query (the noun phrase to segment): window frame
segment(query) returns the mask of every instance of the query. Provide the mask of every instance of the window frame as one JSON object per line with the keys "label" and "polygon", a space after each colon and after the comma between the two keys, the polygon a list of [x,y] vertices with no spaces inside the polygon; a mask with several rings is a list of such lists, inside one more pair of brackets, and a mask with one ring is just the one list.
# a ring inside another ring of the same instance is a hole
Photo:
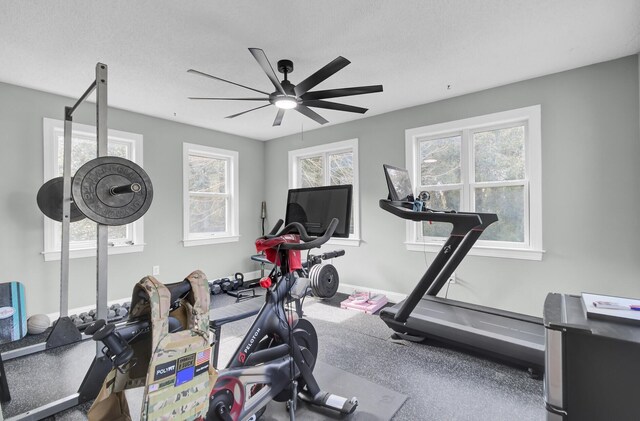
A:
{"label": "window frame", "polygon": [[[239,228],[239,152],[209,146],[183,142],[183,246],[186,247],[236,242],[240,239]],[[189,232],[190,223],[189,219],[190,213],[189,170],[189,158],[191,154],[216,159],[223,159],[227,161],[226,179],[227,183],[225,196],[227,196],[226,231],[222,233],[193,233]]]}
{"label": "window frame", "polygon": [[293,189],[300,188],[299,160],[323,155],[324,179],[325,185],[329,185],[328,183],[330,175],[328,169],[329,164],[328,155],[351,152],[353,156],[353,183],[352,204],[354,233],[347,238],[332,238],[327,244],[334,245],[358,247],[361,242],[360,219],[359,170],[358,145],[358,138],[348,139],[349,140],[339,141],[300,149],[290,150],[288,153],[288,183],[289,189]]}
{"label": "window frame", "polygon": [[[43,175],[44,182],[61,175],[57,173],[58,165],[58,157],[59,139],[64,136],[64,121],[50,118],[43,118],[43,154],[44,158]],[[127,235],[126,239],[116,242],[109,241],[108,254],[116,254],[140,252],[144,251],[144,216],[136,221],[126,225]],[[130,148],[130,155],[128,159],[143,167],[143,135],[116,130],[108,129],[108,142],[115,142],[127,144]],[[61,235],[55,224],[62,224],[44,216],[44,234],[43,255],[45,261],[51,261],[60,260],[61,252],[56,240]],[[93,257],[96,252],[96,240],[70,241],[69,258]],[[97,142],[95,126],[72,122],[72,138],[83,138]]]}
{"label": "window frame", "polygon": [[[472,255],[541,261],[544,253],[542,238],[541,152],[541,105],[536,105],[517,109],[405,130],[405,153],[406,165],[413,185],[420,187],[419,143],[426,140],[461,135],[461,184],[446,185],[438,190],[453,190],[452,186],[458,186],[461,191],[461,207],[467,206],[471,209],[475,208],[475,189],[483,187],[524,186],[524,239],[523,243],[485,240],[479,239],[468,254]],[[514,180],[495,182],[475,182],[475,150],[472,137],[474,133],[490,130],[496,130],[521,125],[525,125],[525,178],[521,180]],[[405,243],[408,250],[415,251],[437,252],[447,238],[439,237],[422,237],[418,222],[407,221]]]}

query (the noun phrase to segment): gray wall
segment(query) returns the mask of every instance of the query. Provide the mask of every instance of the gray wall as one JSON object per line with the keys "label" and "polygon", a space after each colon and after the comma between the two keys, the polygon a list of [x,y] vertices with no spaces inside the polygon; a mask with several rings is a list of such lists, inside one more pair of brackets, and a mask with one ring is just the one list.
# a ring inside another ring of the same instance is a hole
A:
{"label": "gray wall", "polygon": [[[540,316],[542,303],[548,291],[579,293],[585,291],[640,297],[640,260],[635,244],[640,236],[640,223],[632,217],[640,207],[640,171],[639,82],[638,56],[633,56],[348,123],[305,132],[303,143],[300,135],[290,136],[265,143],[111,108],[109,128],[144,134],[144,166],[154,182],[155,195],[153,205],[145,217],[145,252],[110,257],[109,299],[129,296],[132,284],[151,271],[152,265],[161,265],[160,280],[173,283],[197,267],[213,278],[238,271],[257,269],[246,257],[254,251],[253,242],[259,231],[259,202],[267,199],[269,223],[284,215],[287,180],[287,154],[289,150],[359,137],[362,246],[347,248],[347,256],[336,260],[343,282],[404,293],[409,292],[434,255],[406,251],[404,244],[404,222],[378,208],[378,200],[387,194],[381,166],[384,162],[404,167],[404,129],[533,105],[542,104],[543,164],[543,214],[545,255],[542,262],[469,256],[456,272],[461,282],[450,287],[449,297]],[[42,260],[43,218],[35,203],[35,195],[42,182],[42,117],[62,118],[63,108],[75,100],[0,83],[0,135],[1,139],[0,216],[3,234],[0,238],[0,281],[18,280],[26,284],[28,313],[53,312],[58,310],[59,262]],[[240,151],[240,243],[183,248],[182,242],[181,142],[196,143]],[[94,303],[95,258],[83,258],[71,260],[71,308]],[[93,105],[88,104],[76,112],[77,123],[95,124]]]}
{"label": "gray wall", "polygon": [[[244,138],[115,109],[109,109],[108,128],[143,134],[144,138],[144,167],[154,184],[154,202],[144,218],[146,246],[144,252],[109,256],[109,300],[130,296],[133,284],[152,271],[152,265],[159,265],[161,271],[158,278],[164,282],[176,282],[196,268],[201,268],[210,278],[256,269],[247,257],[254,251],[253,241],[260,233],[260,203],[263,197],[264,143]],[[0,187],[0,219],[2,226],[0,241],[0,282],[15,280],[23,282],[26,288],[28,314],[58,311],[59,261],[43,262],[43,217],[36,205],[36,194],[43,181],[42,118],[46,117],[62,119],[64,107],[72,104],[76,100],[0,83],[0,133],[2,148]],[[240,171],[240,241],[235,243],[184,248],[182,244],[182,142],[195,143],[238,151]],[[70,262],[70,308],[95,304],[95,258],[77,258]],[[85,104],[74,114],[74,122],[95,125],[95,108],[93,104]]]}
{"label": "gray wall", "polygon": [[294,135],[266,142],[265,162],[280,162],[284,165],[271,165],[265,173],[265,195],[272,215],[284,215],[287,178],[287,154],[289,150],[353,138],[359,138],[360,189],[362,246],[347,248],[347,256],[336,260],[343,282],[408,294],[435,255],[407,251],[403,243],[405,236],[404,221],[378,208],[378,200],[388,195],[382,171],[383,162],[404,167],[404,130],[417,127],[538,104],[542,106],[542,143],[543,243],[546,252],[542,261],[530,261],[468,256],[456,272],[461,282],[450,287],[448,296],[452,298],[540,316],[547,292],[579,293],[583,291],[640,297],[640,255],[636,246],[640,240],[640,222],[635,216],[640,208],[640,167],[638,55],[551,75],[339,125],[306,132],[304,136]]}

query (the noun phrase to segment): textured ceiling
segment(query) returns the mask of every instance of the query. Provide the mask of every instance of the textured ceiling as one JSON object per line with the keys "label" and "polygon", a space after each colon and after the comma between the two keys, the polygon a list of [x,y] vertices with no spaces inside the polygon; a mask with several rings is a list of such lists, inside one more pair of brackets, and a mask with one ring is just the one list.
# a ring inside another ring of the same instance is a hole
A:
{"label": "textured ceiling", "polygon": [[342,98],[335,101],[370,108],[364,115],[317,109],[332,125],[632,54],[640,52],[640,1],[636,0],[379,0],[269,1],[69,0],[59,1],[3,0],[0,4],[0,81],[78,98],[93,79],[94,65],[99,61],[109,65],[109,105],[119,108],[261,140],[319,128],[318,124],[296,112],[288,111],[280,127],[271,127],[277,110],[271,106],[229,120],[224,117],[257,106],[254,102],[207,102],[187,100],[187,96],[252,97],[256,93],[239,87],[186,73],[190,67],[257,89],[271,92],[273,87],[247,48],[262,47],[275,68],[278,59],[291,59],[295,68],[289,79],[296,84],[341,54],[352,63],[316,87],[315,90],[364,85],[384,84],[384,93]]}

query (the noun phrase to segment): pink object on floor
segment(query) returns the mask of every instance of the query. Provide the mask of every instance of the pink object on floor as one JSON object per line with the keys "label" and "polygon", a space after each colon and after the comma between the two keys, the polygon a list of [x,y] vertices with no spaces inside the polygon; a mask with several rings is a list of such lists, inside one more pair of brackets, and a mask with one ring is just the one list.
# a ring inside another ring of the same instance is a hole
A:
{"label": "pink object on floor", "polygon": [[370,295],[372,294],[366,292],[364,293],[355,293],[342,302],[341,303],[341,308],[354,310],[366,313],[367,314],[372,314],[387,304],[388,301],[386,296],[382,294]]}

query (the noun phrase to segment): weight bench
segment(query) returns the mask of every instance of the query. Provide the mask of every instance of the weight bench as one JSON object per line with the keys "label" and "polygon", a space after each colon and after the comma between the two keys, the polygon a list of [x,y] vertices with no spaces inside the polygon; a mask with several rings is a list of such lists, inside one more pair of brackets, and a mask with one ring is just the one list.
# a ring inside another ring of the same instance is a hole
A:
{"label": "weight bench", "polygon": [[218,368],[218,359],[220,343],[221,327],[225,324],[254,316],[258,313],[264,303],[264,299],[256,298],[242,301],[222,307],[213,309],[209,311],[210,324],[209,322],[210,329],[214,331],[215,337],[215,341],[213,357],[213,361],[214,367]]}

